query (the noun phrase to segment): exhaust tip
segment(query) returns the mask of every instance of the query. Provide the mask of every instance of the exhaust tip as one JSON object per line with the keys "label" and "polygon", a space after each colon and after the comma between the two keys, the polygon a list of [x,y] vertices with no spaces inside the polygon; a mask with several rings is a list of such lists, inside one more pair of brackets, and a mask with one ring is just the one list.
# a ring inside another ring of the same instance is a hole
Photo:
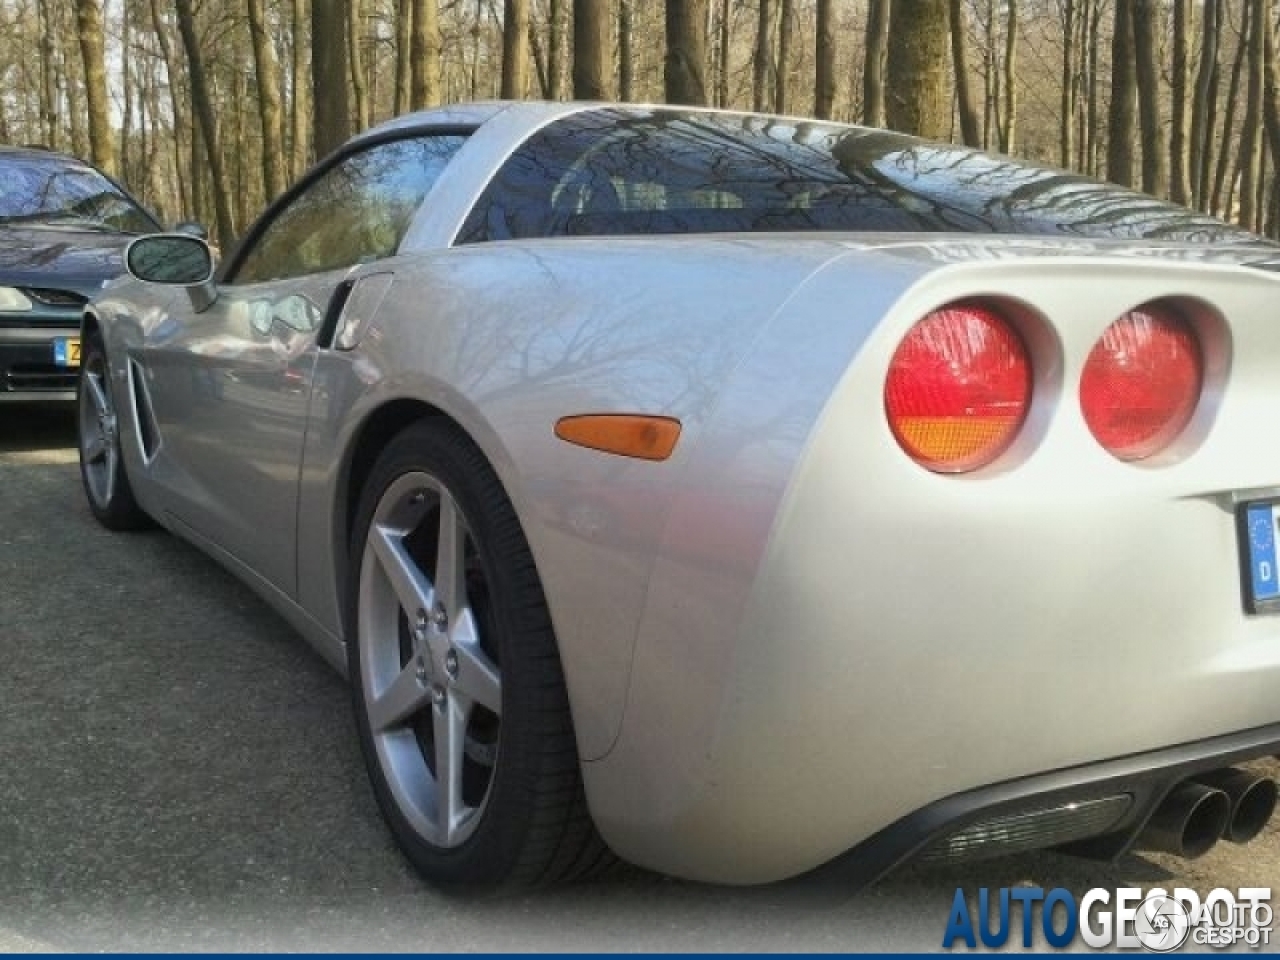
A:
{"label": "exhaust tip", "polygon": [[1187,781],[1174,788],[1156,810],[1138,839],[1137,847],[1166,852],[1189,859],[1199,858],[1213,848],[1228,828],[1233,805],[1226,793],[1221,790],[1198,783]]}
{"label": "exhaust tip", "polygon": [[1230,801],[1230,813],[1228,823],[1223,833],[1223,838],[1237,844],[1249,843],[1259,835],[1271,819],[1276,809],[1279,791],[1274,780],[1237,769],[1224,769],[1198,777],[1197,781],[1209,787],[1223,791]]}

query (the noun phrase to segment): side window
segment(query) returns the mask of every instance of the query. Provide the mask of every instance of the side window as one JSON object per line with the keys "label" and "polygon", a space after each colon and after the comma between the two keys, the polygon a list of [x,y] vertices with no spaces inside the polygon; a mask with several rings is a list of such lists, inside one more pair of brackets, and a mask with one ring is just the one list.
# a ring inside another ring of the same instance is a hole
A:
{"label": "side window", "polygon": [[287,278],[337,269],[393,255],[430,188],[466,138],[461,135],[415,137],[377,145],[342,159],[313,182],[269,223],[240,262],[229,282],[248,283]]}

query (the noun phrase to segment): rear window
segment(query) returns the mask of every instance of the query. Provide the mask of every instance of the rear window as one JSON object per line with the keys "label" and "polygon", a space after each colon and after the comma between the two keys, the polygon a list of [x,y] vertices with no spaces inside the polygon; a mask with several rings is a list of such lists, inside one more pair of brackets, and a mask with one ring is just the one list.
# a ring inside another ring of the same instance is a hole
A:
{"label": "rear window", "polygon": [[603,108],[566,117],[537,132],[512,155],[481,196],[459,235],[458,243],[554,236],[785,231],[922,232],[994,233],[1239,242],[1258,238],[1216,220],[1132,191],[1074,174],[958,146],[924,142],[892,132],[810,121],[661,109]]}

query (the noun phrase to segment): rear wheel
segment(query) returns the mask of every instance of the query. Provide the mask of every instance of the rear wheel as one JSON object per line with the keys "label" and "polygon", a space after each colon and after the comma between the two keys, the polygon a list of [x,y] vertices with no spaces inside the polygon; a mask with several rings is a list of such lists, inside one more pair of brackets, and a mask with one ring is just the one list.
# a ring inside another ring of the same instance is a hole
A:
{"label": "rear wheel", "polygon": [[86,332],[82,346],[82,360],[77,393],[78,415],[78,449],[82,482],[90,508],[100,523],[112,530],[143,529],[152,523],[135,499],[124,466],[119,438],[117,409],[101,336],[96,332]]}
{"label": "rear wheel", "polygon": [[348,608],[349,665],[358,728],[368,771],[381,809],[406,855],[427,878],[443,886],[473,890],[536,885],[574,878],[604,864],[609,856],[587,813],[565,686],[550,619],[532,557],[513,509],[494,473],[478,450],[455,430],[426,420],[399,433],[380,456],[363,491],[356,522]]}

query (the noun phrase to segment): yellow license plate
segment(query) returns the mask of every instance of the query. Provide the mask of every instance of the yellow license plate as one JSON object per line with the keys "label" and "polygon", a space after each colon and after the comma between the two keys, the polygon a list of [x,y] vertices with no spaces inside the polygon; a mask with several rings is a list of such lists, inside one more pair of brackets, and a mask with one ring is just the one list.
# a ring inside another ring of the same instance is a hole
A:
{"label": "yellow license plate", "polygon": [[81,362],[81,340],[77,338],[59,338],[54,341],[54,358],[56,366],[69,367],[79,367]]}

